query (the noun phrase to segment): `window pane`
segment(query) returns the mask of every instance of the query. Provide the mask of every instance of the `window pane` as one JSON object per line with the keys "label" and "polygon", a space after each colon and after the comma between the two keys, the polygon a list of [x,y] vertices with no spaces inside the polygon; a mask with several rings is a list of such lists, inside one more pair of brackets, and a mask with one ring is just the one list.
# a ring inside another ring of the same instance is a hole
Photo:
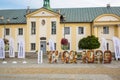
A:
{"label": "window pane", "polygon": [[19,43],[17,43],[17,50],[19,50]]}
{"label": "window pane", "polygon": [[5,31],[5,35],[9,35],[10,33],[10,32],[9,28],[6,28]]}
{"label": "window pane", "polygon": [[19,28],[18,31],[18,35],[23,35],[23,28]]}
{"label": "window pane", "polygon": [[78,34],[84,34],[84,28],[82,27],[78,27]]}
{"label": "window pane", "polygon": [[31,22],[31,34],[36,34],[36,22]]}
{"label": "window pane", "polygon": [[56,43],[54,43],[55,51],[56,49]]}
{"label": "window pane", "polygon": [[68,44],[68,50],[70,50],[70,41]]}
{"label": "window pane", "polygon": [[107,43],[107,50],[109,50],[109,43]]}
{"label": "window pane", "polygon": [[64,34],[70,34],[70,27],[64,27]]}
{"label": "window pane", "polygon": [[31,43],[31,50],[35,50],[36,48],[36,44],[35,43]]}
{"label": "window pane", "polygon": [[51,24],[52,24],[51,27],[52,25],[51,30],[51,34],[56,34],[56,21],[52,21]]}
{"label": "window pane", "polygon": [[103,27],[103,34],[109,34],[109,27]]}

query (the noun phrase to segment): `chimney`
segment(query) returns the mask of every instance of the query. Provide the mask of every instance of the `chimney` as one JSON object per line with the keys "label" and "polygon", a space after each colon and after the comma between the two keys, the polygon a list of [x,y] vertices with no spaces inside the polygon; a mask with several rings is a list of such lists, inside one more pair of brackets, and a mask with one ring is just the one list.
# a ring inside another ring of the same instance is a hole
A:
{"label": "chimney", "polygon": [[60,14],[60,10],[56,10],[58,11],[56,12]]}
{"label": "chimney", "polygon": [[110,4],[107,4],[107,8],[110,8]]}
{"label": "chimney", "polygon": [[26,14],[30,13],[30,8],[31,7],[27,6]]}

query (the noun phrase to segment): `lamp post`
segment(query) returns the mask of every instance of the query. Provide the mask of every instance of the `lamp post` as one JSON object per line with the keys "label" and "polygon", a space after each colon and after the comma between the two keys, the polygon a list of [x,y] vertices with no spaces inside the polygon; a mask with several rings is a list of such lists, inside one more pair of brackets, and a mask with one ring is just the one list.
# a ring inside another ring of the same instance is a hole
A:
{"label": "lamp post", "polygon": [[69,40],[65,39],[65,24],[66,18],[67,17],[63,16],[63,20],[62,20],[64,24],[64,38],[61,39],[61,47],[63,50],[67,50],[68,48],[68,41]]}
{"label": "lamp post", "polygon": [[4,39],[5,41],[6,29],[6,24],[10,22],[10,19],[8,18],[5,19],[4,16],[1,16],[0,18],[2,21],[4,25]]}
{"label": "lamp post", "polygon": [[64,39],[65,37],[65,26],[66,16],[63,16],[64,28]]}

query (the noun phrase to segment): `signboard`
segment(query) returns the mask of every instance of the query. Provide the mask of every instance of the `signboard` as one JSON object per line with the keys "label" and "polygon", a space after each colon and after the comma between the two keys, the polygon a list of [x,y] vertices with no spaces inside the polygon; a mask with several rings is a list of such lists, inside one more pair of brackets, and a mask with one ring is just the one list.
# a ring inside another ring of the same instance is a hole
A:
{"label": "signboard", "polygon": [[43,51],[39,51],[41,52],[38,52],[38,64],[41,63],[42,65],[43,61]]}

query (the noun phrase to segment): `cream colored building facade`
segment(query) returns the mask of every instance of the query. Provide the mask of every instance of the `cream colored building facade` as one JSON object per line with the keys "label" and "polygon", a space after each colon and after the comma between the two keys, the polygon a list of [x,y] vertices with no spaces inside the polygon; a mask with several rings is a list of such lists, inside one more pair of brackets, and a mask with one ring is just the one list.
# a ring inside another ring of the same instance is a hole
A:
{"label": "cream colored building facade", "polygon": [[[28,13],[26,13],[23,15],[25,19],[25,22],[21,22],[21,23],[16,21],[17,19],[14,18],[18,16],[5,15],[6,14],[2,15],[2,11],[3,12],[7,10],[0,10],[0,16],[9,17],[11,22],[7,23],[1,21],[0,26],[0,38],[4,38],[4,34],[5,34],[5,38],[9,40],[11,38],[15,39],[14,40],[15,52],[19,51],[18,50],[18,41],[21,37],[22,38],[25,40],[25,51],[28,52],[33,52],[42,50],[45,52],[50,49],[48,43],[50,38],[51,39],[54,41],[56,49],[57,50],[61,51],[61,40],[64,36],[65,33],[65,38],[67,38],[69,42],[69,50],[74,50],[78,52],[82,51],[82,50],[78,48],[78,44],[79,40],[90,35],[94,35],[99,38],[100,43],[101,42],[101,38],[105,38],[107,40],[109,51],[110,49],[113,53],[114,51],[112,37],[115,36],[119,38],[120,38],[120,15],[114,13],[117,13],[115,12],[113,13],[103,12],[105,14],[95,15],[97,16],[93,15],[95,17],[91,20],[93,21],[86,21],[88,20],[80,21],[76,19],[78,18],[83,19],[84,16],[86,20],[92,16],[88,15],[87,15],[90,11],[88,10],[91,9],[95,9],[93,8],[84,8],[78,8],[81,12],[85,10],[87,11],[84,12],[88,12],[85,16],[83,15],[79,17],[78,15],[83,14],[79,12],[73,15],[71,14],[73,10],[74,13],[74,9],[68,8],[69,9],[58,9],[50,10],[43,7],[43,8],[38,9],[33,11],[32,10]],[[62,21],[64,14],[62,16],[62,13],[65,13],[66,21]],[[9,13],[12,14],[14,14],[14,12]],[[103,7],[106,9],[107,9],[107,7]],[[20,17],[18,17],[18,19],[19,21]],[[9,29],[7,30],[5,32],[5,29]],[[111,8],[113,7],[108,7]],[[11,20],[14,19],[15,19],[15,20]],[[25,11],[27,11],[26,9]],[[76,17],[77,14],[77,18]],[[70,15],[70,19],[69,17]],[[100,48],[101,50],[101,47]]]}

